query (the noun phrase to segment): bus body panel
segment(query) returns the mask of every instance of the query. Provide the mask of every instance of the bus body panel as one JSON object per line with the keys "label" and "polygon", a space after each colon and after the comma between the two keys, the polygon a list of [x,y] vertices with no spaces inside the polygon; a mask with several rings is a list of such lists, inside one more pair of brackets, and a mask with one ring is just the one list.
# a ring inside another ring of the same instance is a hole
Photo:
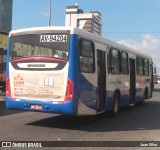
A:
{"label": "bus body panel", "polygon": [[78,111],[78,115],[92,115],[96,114],[97,100],[97,88],[93,83],[86,79],[86,76],[88,75],[82,74],[80,72],[79,83],[79,94]]}
{"label": "bus body panel", "polygon": [[110,99],[112,99],[110,103],[113,103],[113,96],[116,90],[119,90],[120,92],[121,97],[119,105],[121,106],[125,106],[128,105],[129,101],[129,91],[130,87],[129,82],[130,80],[128,76],[124,75],[114,75],[108,74],[107,77],[107,81],[106,85],[108,93],[111,93],[109,94]]}
{"label": "bus body panel", "polygon": [[[12,75],[11,79],[10,77],[11,90],[11,94],[13,98],[18,99],[25,99],[32,100],[34,99],[44,101],[62,101],[64,100],[67,81],[68,71],[68,62],[62,70],[52,71],[31,71],[15,70],[12,65],[13,64],[9,64],[10,72]],[[40,64],[42,65],[46,65],[48,63],[41,62]],[[34,63],[29,63],[31,62],[25,64],[27,65],[36,64]],[[24,64],[22,63],[17,63],[22,65]]]}
{"label": "bus body panel", "polygon": [[[38,100],[34,101],[35,100],[30,101],[21,99],[22,100],[13,100],[10,98],[6,96],[6,107],[9,109],[22,109],[28,111],[42,112],[53,113],[61,114],[72,115],[76,115],[75,110],[73,106],[75,106],[75,102],[74,100],[67,102],[48,102],[36,101]],[[32,110],[31,105],[37,106],[41,106],[43,108],[41,109],[33,109]]]}
{"label": "bus body panel", "polygon": [[[27,74],[26,76],[27,72],[18,70],[18,71],[13,68],[11,64],[12,63],[7,63],[8,70],[7,74],[7,78],[10,78],[11,93],[12,99],[7,96],[6,97],[6,102],[7,108],[12,108],[28,110],[39,111],[57,113],[65,114],[76,115],[77,111],[77,106],[78,94],[77,85],[78,67],[78,62],[76,61],[79,54],[78,53],[78,36],[76,35],[71,35],[70,38],[70,49],[69,58],[70,58],[68,63],[63,70],[58,71],[54,71],[44,72],[46,74],[48,74],[53,77],[57,73],[55,72],[60,73],[57,75],[61,78],[63,85],[63,95],[60,99],[56,99],[49,97],[49,99],[45,98],[48,97],[44,95],[44,99],[41,97],[37,95],[32,92],[33,97],[26,97],[19,94],[18,96],[16,95],[12,95],[16,92],[15,91],[16,88],[17,92],[23,93],[20,91],[24,90],[21,88],[25,88],[24,84],[26,80],[32,84],[37,84],[35,78],[40,81],[45,77],[45,75],[38,79],[37,78],[43,73],[43,71],[37,72],[31,71],[30,70],[28,76]],[[68,101],[64,101],[67,84],[67,78],[68,78],[73,82],[74,86],[74,96],[72,100]],[[32,109],[31,106],[36,106],[40,105],[42,107],[41,110]],[[23,82],[15,81],[16,80],[22,80],[23,78]],[[13,74],[11,79],[9,75],[9,74]],[[34,87],[30,90],[38,89]],[[45,64],[42,60],[41,64]],[[21,66],[23,66],[23,63],[20,65],[20,63],[18,64]],[[37,99],[34,99],[35,96],[37,96]],[[20,86],[23,84],[24,87]],[[17,91],[17,86],[19,86],[18,89]],[[60,76],[58,75],[63,75],[64,76]],[[60,83],[60,79],[58,79],[59,81]],[[12,85],[17,84],[14,86]],[[38,91],[37,94],[39,94]],[[28,95],[30,95],[29,92]],[[28,86],[27,84],[26,87]]]}

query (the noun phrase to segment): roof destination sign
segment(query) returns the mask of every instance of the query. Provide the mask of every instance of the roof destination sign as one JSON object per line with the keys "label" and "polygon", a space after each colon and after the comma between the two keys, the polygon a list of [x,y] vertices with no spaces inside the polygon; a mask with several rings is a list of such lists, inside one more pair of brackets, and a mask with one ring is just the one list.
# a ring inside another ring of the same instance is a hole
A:
{"label": "roof destination sign", "polygon": [[68,40],[67,39],[67,35],[58,35],[50,34],[52,35],[46,34],[48,35],[40,35],[40,42],[67,42]]}

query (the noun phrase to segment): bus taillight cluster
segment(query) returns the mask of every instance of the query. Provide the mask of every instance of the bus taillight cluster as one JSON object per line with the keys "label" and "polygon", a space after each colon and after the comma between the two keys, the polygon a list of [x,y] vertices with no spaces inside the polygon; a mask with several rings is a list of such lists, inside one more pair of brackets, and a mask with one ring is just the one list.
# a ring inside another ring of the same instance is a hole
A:
{"label": "bus taillight cluster", "polygon": [[69,101],[73,99],[74,93],[74,84],[71,79],[68,78],[67,83],[66,92],[64,101]]}

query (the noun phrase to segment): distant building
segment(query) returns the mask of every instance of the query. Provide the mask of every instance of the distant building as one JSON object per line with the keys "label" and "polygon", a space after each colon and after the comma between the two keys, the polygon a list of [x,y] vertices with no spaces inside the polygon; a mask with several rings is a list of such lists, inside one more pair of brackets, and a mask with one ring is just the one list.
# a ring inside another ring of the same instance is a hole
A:
{"label": "distant building", "polygon": [[67,26],[78,27],[80,28],[96,34],[101,35],[102,31],[102,25],[101,14],[97,11],[92,11],[89,13],[83,13],[85,12],[81,9],[78,9],[78,8],[77,4],[76,6],[67,6],[66,9],[66,20],[65,25]]}
{"label": "distant building", "polygon": [[9,33],[11,29],[12,25],[12,8],[13,0],[0,0],[0,32]]}

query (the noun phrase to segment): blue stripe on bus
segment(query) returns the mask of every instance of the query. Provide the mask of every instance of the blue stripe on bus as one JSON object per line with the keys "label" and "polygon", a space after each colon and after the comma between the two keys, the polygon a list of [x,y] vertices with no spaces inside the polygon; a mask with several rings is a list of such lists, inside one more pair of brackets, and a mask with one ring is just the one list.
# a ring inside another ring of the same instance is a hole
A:
{"label": "blue stripe on bus", "polygon": [[[34,100],[27,100],[21,99],[20,101],[12,100],[6,96],[6,106],[9,110],[10,108],[15,109],[21,109],[29,111],[43,112],[52,113],[62,114],[73,115],[77,115],[73,113],[73,109],[74,101],[65,102],[62,104],[53,104],[53,102],[45,102]],[[42,106],[42,110],[39,110],[31,109],[31,105],[40,105]],[[63,108],[63,112],[62,110]]]}
{"label": "blue stripe on bus", "polygon": [[73,114],[76,114],[77,113],[78,99],[78,81],[79,69],[78,70],[79,66],[79,60],[76,59],[79,58],[78,45],[78,35],[72,34],[74,35],[70,35],[70,44],[69,59],[69,63],[68,78],[70,78],[74,84],[74,97],[72,101],[72,103],[67,102],[66,105],[63,105],[62,110],[62,112],[71,112],[71,110]]}

